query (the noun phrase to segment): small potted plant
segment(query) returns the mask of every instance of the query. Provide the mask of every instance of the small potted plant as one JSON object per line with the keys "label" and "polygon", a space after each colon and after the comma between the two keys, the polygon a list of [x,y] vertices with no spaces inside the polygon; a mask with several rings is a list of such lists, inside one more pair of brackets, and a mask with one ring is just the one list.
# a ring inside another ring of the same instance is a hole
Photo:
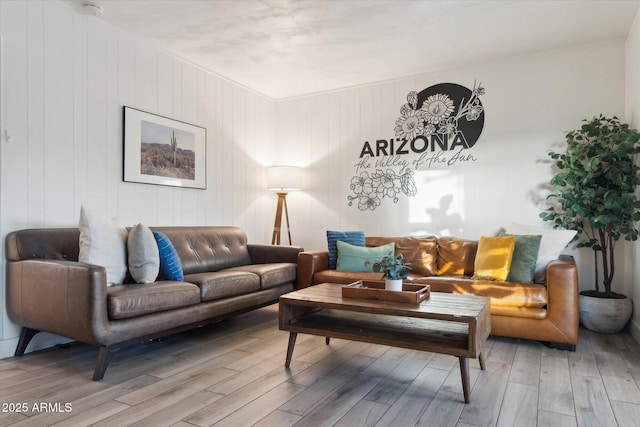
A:
{"label": "small potted plant", "polygon": [[405,263],[402,254],[394,256],[385,256],[380,261],[373,264],[373,271],[383,273],[382,279],[385,279],[385,289],[389,290],[402,291],[402,281],[408,277],[410,267],[410,263]]}

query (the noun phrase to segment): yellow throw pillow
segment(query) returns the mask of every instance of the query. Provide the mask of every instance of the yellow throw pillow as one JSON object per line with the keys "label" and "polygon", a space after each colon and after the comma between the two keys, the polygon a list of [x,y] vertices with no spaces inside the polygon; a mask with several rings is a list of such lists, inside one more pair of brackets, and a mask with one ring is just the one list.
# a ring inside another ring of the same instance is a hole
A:
{"label": "yellow throw pillow", "polygon": [[478,248],[475,260],[475,270],[473,279],[506,281],[509,274],[515,243],[515,236],[510,236],[490,237],[482,236],[478,244]]}

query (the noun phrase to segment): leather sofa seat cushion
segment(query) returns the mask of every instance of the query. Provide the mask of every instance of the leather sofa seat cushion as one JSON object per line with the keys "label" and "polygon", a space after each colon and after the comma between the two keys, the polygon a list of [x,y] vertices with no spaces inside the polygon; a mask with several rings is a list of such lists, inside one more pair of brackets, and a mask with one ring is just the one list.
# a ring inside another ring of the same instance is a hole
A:
{"label": "leather sofa seat cushion", "polygon": [[297,276],[297,264],[293,263],[271,263],[267,264],[255,264],[227,269],[226,271],[241,271],[250,272],[256,274],[260,277],[260,286],[263,290],[275,287],[287,283],[295,281]]}
{"label": "leather sofa seat cushion", "polygon": [[437,271],[437,276],[454,275],[459,275],[472,276],[474,273],[475,258],[478,246],[478,242],[454,237],[439,237],[438,242]]}
{"label": "leather sofa seat cushion", "polygon": [[107,297],[108,315],[110,319],[125,319],[193,305],[200,303],[200,289],[192,283],[169,281],[161,281],[148,284],[132,284],[112,286],[107,289]]}
{"label": "leather sofa seat cushion", "polygon": [[381,246],[390,243],[395,243],[395,254],[402,254],[405,261],[411,264],[411,273],[422,276],[431,276],[436,274],[437,268],[436,259],[437,261],[437,237],[433,236],[411,236],[407,237],[366,237],[366,246]]}
{"label": "leather sofa seat cushion", "polygon": [[491,297],[491,306],[542,308],[548,304],[548,296],[546,286],[538,284],[532,284],[475,280],[467,277],[440,277],[435,276],[417,279],[415,283],[425,283],[431,285],[431,292],[444,292]]}
{"label": "leather sofa seat cushion", "polygon": [[185,280],[195,284],[200,287],[200,297],[202,301],[208,301],[256,292],[260,290],[260,278],[257,274],[246,271],[232,271],[228,269],[218,272],[214,272],[200,273],[185,275]]}

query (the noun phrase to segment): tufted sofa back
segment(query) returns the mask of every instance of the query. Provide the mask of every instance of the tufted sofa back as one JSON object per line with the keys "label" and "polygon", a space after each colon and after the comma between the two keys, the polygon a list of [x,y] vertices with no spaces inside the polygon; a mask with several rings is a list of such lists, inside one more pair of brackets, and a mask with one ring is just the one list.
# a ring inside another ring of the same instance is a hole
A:
{"label": "tufted sofa back", "polygon": [[[174,226],[170,227],[151,227],[152,230],[164,233],[171,240],[179,255],[185,274],[213,271],[236,266],[251,264],[251,260],[247,246],[247,236],[241,228],[227,226]],[[21,230],[9,233],[5,241],[6,259],[10,261],[39,258],[57,260],[77,261],[79,252],[79,228],[44,228]]]}
{"label": "tufted sofa back", "polygon": [[189,226],[185,227],[151,227],[152,230],[165,234],[171,241],[178,253],[182,264],[184,274],[189,274],[214,271],[232,267],[251,264],[251,260],[247,246],[247,237],[243,230],[237,227],[225,226]]}

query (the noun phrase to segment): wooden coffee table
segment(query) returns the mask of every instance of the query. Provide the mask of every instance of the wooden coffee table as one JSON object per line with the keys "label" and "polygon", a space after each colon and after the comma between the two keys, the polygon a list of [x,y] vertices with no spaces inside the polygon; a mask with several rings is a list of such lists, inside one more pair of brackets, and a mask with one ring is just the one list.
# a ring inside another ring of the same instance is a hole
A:
{"label": "wooden coffee table", "polygon": [[302,333],[325,336],[328,345],[330,337],[419,350],[457,356],[460,364],[464,401],[469,404],[469,375],[468,358],[478,358],[481,369],[484,369],[484,360],[481,351],[490,333],[490,308],[489,299],[484,297],[432,292],[430,298],[418,305],[365,299],[342,298],[342,284],[323,283],[286,294],[281,296],[279,302],[279,328],[290,333],[285,365],[289,368],[298,332]]}

